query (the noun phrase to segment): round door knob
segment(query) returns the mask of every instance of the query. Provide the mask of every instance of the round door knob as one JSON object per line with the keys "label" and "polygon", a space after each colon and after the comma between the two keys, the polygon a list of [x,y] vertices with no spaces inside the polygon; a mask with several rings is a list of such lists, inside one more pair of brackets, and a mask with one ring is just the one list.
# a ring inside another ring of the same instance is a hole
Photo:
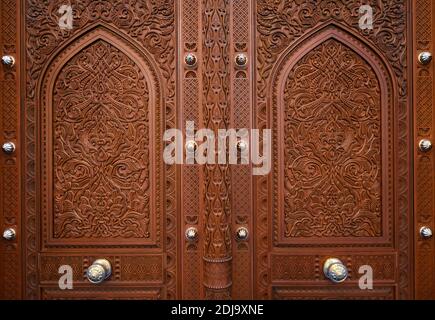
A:
{"label": "round door knob", "polygon": [[420,236],[424,239],[429,239],[431,238],[433,234],[431,228],[426,226],[424,226],[420,228]]}
{"label": "round door knob", "polygon": [[6,154],[10,154],[14,152],[16,148],[14,143],[12,142],[7,142],[2,145],[2,149]]}
{"label": "round door knob", "polygon": [[423,139],[419,141],[419,147],[420,151],[425,152],[427,152],[431,150],[432,148],[432,144],[430,140],[426,139]]}
{"label": "round door knob", "polygon": [[241,241],[246,241],[248,239],[249,233],[248,229],[244,227],[239,227],[236,231],[236,240]]}
{"label": "round door knob", "polygon": [[15,58],[13,56],[7,55],[3,55],[1,61],[2,59],[2,64],[9,67],[13,67],[15,64]]}
{"label": "round door knob", "polygon": [[110,277],[112,268],[111,269],[111,265],[109,261],[105,259],[98,259],[93,262],[93,263],[87,270],[86,275],[88,279],[91,283],[98,284]]}
{"label": "round door knob", "polygon": [[196,241],[198,238],[198,232],[197,228],[193,227],[188,227],[185,232],[185,236],[188,241]]}
{"label": "round door knob", "polygon": [[3,238],[6,240],[14,240],[16,237],[16,233],[15,229],[11,228],[6,229],[3,233]]}
{"label": "round door knob", "polygon": [[431,62],[432,58],[432,54],[429,52],[421,52],[418,56],[418,60],[420,64],[425,65],[426,65]]}
{"label": "round door knob", "polygon": [[330,258],[325,261],[323,268],[324,274],[329,280],[330,280],[335,283],[339,283],[344,281],[347,279],[348,275],[348,271],[345,265],[339,259],[335,258]]}

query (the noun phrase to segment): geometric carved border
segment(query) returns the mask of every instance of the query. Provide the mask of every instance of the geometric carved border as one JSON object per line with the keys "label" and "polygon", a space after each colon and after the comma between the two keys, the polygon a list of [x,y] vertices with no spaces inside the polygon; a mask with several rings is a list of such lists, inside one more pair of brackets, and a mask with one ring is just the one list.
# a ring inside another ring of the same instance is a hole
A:
{"label": "geometric carved border", "polygon": [[[414,157],[414,176],[415,190],[414,199],[415,225],[414,229],[415,239],[415,299],[435,299],[435,238],[423,239],[417,234],[422,226],[429,226],[433,231],[434,227],[434,161],[433,150],[423,154],[416,147]],[[419,53],[423,51],[433,52],[434,23],[433,23],[435,6],[432,0],[414,0],[416,12],[413,20],[416,36],[413,55],[414,59],[414,105],[414,141],[413,146],[417,146],[420,139],[428,139],[433,142],[434,137],[433,133],[434,107],[434,81],[433,77],[434,69],[433,62],[424,66],[416,62]]]}

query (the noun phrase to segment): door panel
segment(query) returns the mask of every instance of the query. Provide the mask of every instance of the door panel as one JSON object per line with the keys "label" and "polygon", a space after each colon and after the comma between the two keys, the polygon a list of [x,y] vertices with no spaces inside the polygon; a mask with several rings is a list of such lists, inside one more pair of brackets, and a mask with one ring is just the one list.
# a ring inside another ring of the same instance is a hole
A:
{"label": "door panel", "polygon": [[[91,296],[98,298],[176,298],[176,231],[175,168],[162,166],[162,130],[174,126],[175,108],[175,6],[172,2],[154,3],[83,1],[75,3],[72,29],[59,31],[58,22],[60,1],[46,3],[27,1],[25,28],[27,65],[26,114],[26,171],[25,197],[27,203],[25,212],[27,248],[26,255],[26,298],[83,298]],[[85,277],[86,271],[97,258],[110,260],[113,272],[109,282],[97,289]],[[73,268],[76,290],[60,292],[58,285],[60,265],[69,265]]]}
{"label": "door panel", "polygon": [[[276,2],[258,1],[256,8],[257,61],[256,104],[256,127],[267,127],[273,130],[273,170],[269,177],[256,177],[254,196],[256,203],[256,261],[257,297],[282,299],[307,298],[406,298],[412,296],[411,259],[412,241],[408,238],[411,227],[411,209],[409,205],[409,127],[408,70],[406,66],[407,4],[384,1],[382,7],[374,6],[375,16],[373,30],[360,30],[358,24],[359,16],[351,14],[359,10],[358,2],[323,2],[298,5],[293,1]],[[348,279],[339,285],[326,279],[323,273],[323,263],[331,257],[340,259],[349,272]],[[366,265],[372,266],[374,275],[374,288],[369,295],[358,288],[359,268]],[[382,12],[384,18],[376,20],[376,12]]]}
{"label": "door panel", "polygon": [[[15,66],[1,65],[0,130],[3,142],[14,142],[15,152],[0,155],[0,228],[15,228],[17,238],[0,242],[0,298],[57,299],[380,299],[434,298],[434,238],[424,240],[418,235],[421,226],[433,227],[433,155],[417,150],[420,139],[432,139],[433,64],[417,64],[418,53],[433,50],[433,3],[429,0],[371,0],[374,16],[372,29],[360,29],[360,1],[182,0],[139,1],[135,0],[72,0],[72,27],[61,26],[64,1],[6,0],[0,2],[1,54],[15,56]],[[164,130],[176,128],[183,130],[183,145],[189,138],[185,122],[193,120],[195,130],[206,128],[217,134],[219,129],[272,129],[271,173],[255,177],[253,164],[163,164]],[[108,259],[112,268],[112,276],[98,285],[90,283],[86,275],[97,259]],[[343,283],[334,283],[324,276],[324,263],[332,257],[341,260],[349,275]],[[60,267],[66,265],[73,269],[74,290],[59,289]],[[373,268],[374,289],[362,290],[358,287],[361,266]],[[237,237],[238,230],[247,230],[247,239]],[[186,237],[186,230],[196,229],[196,237]]]}

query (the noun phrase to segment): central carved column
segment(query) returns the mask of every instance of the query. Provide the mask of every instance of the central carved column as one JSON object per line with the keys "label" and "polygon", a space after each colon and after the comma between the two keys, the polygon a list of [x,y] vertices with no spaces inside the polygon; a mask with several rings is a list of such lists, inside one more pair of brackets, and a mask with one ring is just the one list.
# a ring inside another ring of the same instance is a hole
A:
{"label": "central carved column", "polygon": [[[231,177],[229,164],[206,164],[204,168],[204,225],[204,283],[206,299],[231,299],[231,262],[232,258],[231,247],[231,218],[230,185]],[[213,130],[217,138],[218,129],[228,129],[230,124],[230,106],[229,102],[230,82],[229,68],[230,64],[229,29],[229,0],[203,0],[202,10],[203,14],[203,45],[202,49],[203,57],[203,97],[202,106],[204,127]]]}

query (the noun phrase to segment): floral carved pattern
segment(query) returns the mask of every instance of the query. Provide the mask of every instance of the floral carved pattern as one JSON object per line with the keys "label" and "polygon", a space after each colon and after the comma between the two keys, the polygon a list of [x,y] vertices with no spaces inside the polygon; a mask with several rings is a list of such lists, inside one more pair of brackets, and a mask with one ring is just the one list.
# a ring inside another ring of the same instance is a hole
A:
{"label": "floral carved pattern", "polygon": [[[155,138],[155,150],[161,150],[161,132],[166,129],[175,127],[176,102],[175,87],[175,45],[176,41],[175,28],[175,16],[176,2],[172,0],[139,1],[135,0],[72,0],[67,3],[63,0],[42,1],[36,0],[26,0],[23,6],[25,11],[25,34],[26,90],[23,125],[25,129],[23,136],[24,148],[23,164],[25,179],[24,191],[25,197],[24,215],[26,222],[23,238],[26,242],[26,262],[25,297],[30,300],[40,297],[37,257],[41,244],[45,246],[45,240],[50,228],[46,213],[50,204],[42,203],[43,211],[42,220],[37,205],[39,195],[36,186],[43,186],[42,190],[55,189],[44,180],[47,174],[40,174],[40,167],[48,167],[40,161],[35,150],[39,148],[38,132],[42,126],[38,118],[48,113],[39,98],[42,90],[38,83],[44,80],[45,70],[52,71],[53,62],[63,58],[69,49],[79,44],[90,35],[103,31],[122,42],[117,47],[133,52],[141,57],[149,56],[141,62],[147,62],[150,73],[150,89],[159,105],[153,105],[155,113],[152,133]],[[164,298],[172,299],[177,296],[177,282],[176,211],[177,206],[175,166],[159,166],[153,166],[150,174],[154,175],[156,191],[165,188],[165,193],[155,192],[152,197],[156,211],[151,217],[150,225],[151,233],[150,238],[146,238],[146,221],[134,231],[137,235],[129,234],[128,242],[133,246],[137,242],[135,237],[141,234],[141,244],[145,238],[151,242],[151,236],[155,237],[155,244],[164,250],[166,257]],[[72,5],[73,11],[73,29],[59,29],[59,8],[66,4]],[[160,163],[159,153],[154,153],[156,163]],[[129,210],[136,210],[138,204],[134,203]],[[79,240],[78,236],[67,240]],[[124,169],[119,168],[120,175]],[[166,225],[160,225],[164,220]]]}
{"label": "floral carved pattern", "polygon": [[328,40],[311,51],[293,67],[288,76],[284,92],[284,122],[285,200],[284,205],[285,237],[342,237],[381,236],[381,199],[380,188],[381,184],[380,143],[380,87],[376,76],[367,63],[358,54],[335,40]]}
{"label": "floral carved pattern", "polygon": [[55,84],[53,101],[55,129],[54,150],[55,215],[54,232],[55,238],[141,238],[150,236],[149,227],[150,212],[149,195],[150,184],[149,169],[149,138],[148,107],[149,97],[148,86],[141,70],[130,58],[103,40],[99,40],[78,54],[64,66]]}

